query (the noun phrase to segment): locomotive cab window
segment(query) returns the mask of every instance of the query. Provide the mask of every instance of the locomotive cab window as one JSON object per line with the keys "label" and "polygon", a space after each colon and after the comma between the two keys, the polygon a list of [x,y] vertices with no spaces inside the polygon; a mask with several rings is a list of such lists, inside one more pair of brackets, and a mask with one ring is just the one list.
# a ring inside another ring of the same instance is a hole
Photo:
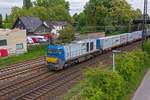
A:
{"label": "locomotive cab window", "polygon": [[86,44],[87,52],[89,52],[89,43]]}
{"label": "locomotive cab window", "polygon": [[62,54],[62,50],[55,50],[49,49],[48,52],[50,54]]}
{"label": "locomotive cab window", "polygon": [[94,43],[92,42],[90,42],[90,50],[91,52],[94,48]]}

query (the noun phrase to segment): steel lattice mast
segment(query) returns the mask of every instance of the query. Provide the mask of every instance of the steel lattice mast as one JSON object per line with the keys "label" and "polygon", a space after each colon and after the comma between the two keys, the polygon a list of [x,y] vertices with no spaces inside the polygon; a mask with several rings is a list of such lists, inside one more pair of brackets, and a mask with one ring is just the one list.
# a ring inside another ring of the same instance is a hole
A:
{"label": "steel lattice mast", "polygon": [[142,47],[144,51],[144,45],[146,44],[147,38],[147,10],[148,4],[148,0],[144,0],[144,6],[143,19],[143,28],[142,41]]}

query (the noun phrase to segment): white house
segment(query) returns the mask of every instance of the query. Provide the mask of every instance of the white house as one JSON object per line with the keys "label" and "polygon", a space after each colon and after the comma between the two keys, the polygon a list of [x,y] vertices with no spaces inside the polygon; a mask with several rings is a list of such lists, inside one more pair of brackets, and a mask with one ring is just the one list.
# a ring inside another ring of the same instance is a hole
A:
{"label": "white house", "polygon": [[61,21],[54,21],[56,22],[51,22],[51,23],[53,27],[52,31],[50,32],[57,35],[59,35],[59,31],[66,27],[67,26],[67,22]]}

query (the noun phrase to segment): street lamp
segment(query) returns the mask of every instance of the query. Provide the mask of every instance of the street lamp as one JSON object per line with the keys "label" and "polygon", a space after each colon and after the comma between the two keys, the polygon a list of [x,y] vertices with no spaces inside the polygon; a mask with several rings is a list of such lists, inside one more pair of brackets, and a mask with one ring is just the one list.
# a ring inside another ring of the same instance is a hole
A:
{"label": "street lamp", "polygon": [[121,53],[121,50],[112,50],[113,56],[113,66],[112,64],[113,68],[113,71],[115,71],[115,54],[117,53]]}

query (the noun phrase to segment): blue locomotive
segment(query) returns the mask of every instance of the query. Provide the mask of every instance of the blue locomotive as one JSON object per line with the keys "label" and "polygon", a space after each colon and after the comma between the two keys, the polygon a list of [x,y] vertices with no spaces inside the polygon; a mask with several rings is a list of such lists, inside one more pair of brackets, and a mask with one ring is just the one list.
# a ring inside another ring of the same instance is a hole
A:
{"label": "blue locomotive", "polygon": [[[102,53],[103,51],[112,49],[113,48],[129,43],[136,41],[142,38],[142,31],[136,31],[136,32],[120,34],[120,35],[109,36],[107,37],[92,39],[86,39],[78,41],[75,41],[69,44],[63,45],[48,45],[46,61],[46,64],[49,70],[59,70],[63,69],[63,68],[71,65],[72,64],[81,62]],[[150,35],[149,33],[148,35]]]}

